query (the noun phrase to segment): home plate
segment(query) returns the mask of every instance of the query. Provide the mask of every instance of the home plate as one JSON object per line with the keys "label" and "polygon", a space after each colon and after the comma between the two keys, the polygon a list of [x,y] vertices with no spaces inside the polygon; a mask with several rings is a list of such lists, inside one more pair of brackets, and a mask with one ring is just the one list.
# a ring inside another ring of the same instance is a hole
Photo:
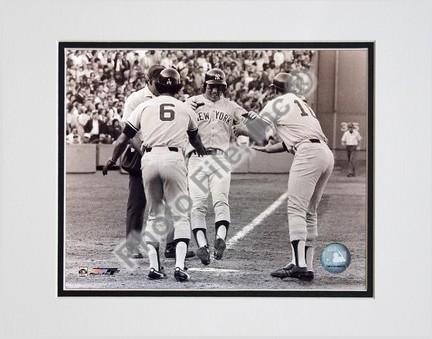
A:
{"label": "home plate", "polygon": [[227,269],[209,268],[188,268],[188,271],[193,271],[210,272],[222,272],[220,273],[229,272],[239,272],[239,270],[231,269]]}

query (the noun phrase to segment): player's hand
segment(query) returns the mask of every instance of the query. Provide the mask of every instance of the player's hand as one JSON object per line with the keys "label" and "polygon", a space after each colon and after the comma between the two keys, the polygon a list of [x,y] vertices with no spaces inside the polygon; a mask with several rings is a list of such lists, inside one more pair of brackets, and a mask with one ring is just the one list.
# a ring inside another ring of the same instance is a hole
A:
{"label": "player's hand", "polygon": [[248,119],[253,120],[254,120],[260,116],[256,113],[252,111],[251,111],[249,112],[248,113]]}
{"label": "player's hand", "polygon": [[191,108],[194,110],[195,110],[201,106],[205,105],[203,104],[205,103],[199,103],[195,101],[191,101],[190,104]]}
{"label": "player's hand", "polygon": [[204,146],[196,148],[197,155],[199,156],[203,156],[207,154],[207,151],[205,147]]}
{"label": "player's hand", "polygon": [[111,159],[113,158],[109,158],[105,165],[104,166],[102,170],[103,177],[104,175],[105,177],[108,173],[109,168],[116,163]]}
{"label": "player's hand", "polygon": [[260,116],[256,113],[252,111],[249,112],[245,113],[242,116],[250,120],[254,120]]}
{"label": "player's hand", "polygon": [[255,145],[251,147],[253,148],[252,149],[262,152],[267,152],[266,146],[261,146]]}
{"label": "player's hand", "polygon": [[234,125],[233,128],[234,135],[237,137],[241,135],[245,135],[248,136],[248,131],[247,127],[243,124],[237,124],[239,125]]}

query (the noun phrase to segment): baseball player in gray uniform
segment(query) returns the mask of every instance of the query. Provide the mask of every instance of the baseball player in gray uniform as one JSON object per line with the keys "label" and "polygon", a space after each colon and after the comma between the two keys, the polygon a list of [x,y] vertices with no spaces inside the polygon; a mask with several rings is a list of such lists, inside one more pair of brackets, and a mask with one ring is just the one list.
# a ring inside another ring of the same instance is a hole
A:
{"label": "baseball player in gray uniform", "polygon": [[[333,154],[327,145],[327,139],[313,110],[301,99],[296,95],[295,78],[288,73],[280,73],[274,77],[272,87],[279,96],[267,103],[259,115],[249,111],[248,116],[251,120],[258,119],[269,125],[274,124],[282,142],[277,144],[268,144],[264,146],[254,146],[255,150],[271,153],[287,151],[293,153],[294,157],[288,180],[288,221],[292,255],[292,261],[286,266],[271,273],[273,277],[285,278],[289,277],[311,282],[314,278],[313,267],[314,248],[313,244],[318,235],[317,218],[317,208],[323,194],[325,186],[331,175],[334,164],[334,158]],[[235,131],[236,135],[243,130],[239,128]]]}
{"label": "baseball player in gray uniform", "polygon": [[187,175],[183,152],[186,146],[185,134],[187,130],[189,141],[193,146],[199,156],[205,155],[206,151],[199,137],[195,113],[189,106],[173,97],[181,88],[180,77],[179,73],[170,67],[161,71],[156,84],[156,88],[160,95],[139,105],[134,111],[128,121],[123,132],[114,148],[112,157],[108,161],[106,167],[113,165],[125,149],[129,139],[134,137],[139,130],[142,135],[142,150],[144,154],[142,158],[143,182],[149,206],[149,214],[144,238],[146,243],[150,264],[149,279],[162,279],[167,276],[160,264],[159,251],[159,245],[163,235],[162,229],[166,229],[165,214],[165,204],[169,205],[175,231],[174,238],[176,245],[176,260],[174,274],[175,279],[179,281],[189,280],[189,275],[186,271],[184,264],[190,237],[189,201],[187,187]]}
{"label": "baseball player in gray uniform", "polygon": [[221,260],[226,246],[225,242],[230,222],[229,194],[231,177],[231,165],[227,157],[226,151],[229,147],[232,133],[232,126],[244,120],[241,114],[248,114],[245,110],[235,103],[223,97],[223,93],[227,86],[224,72],[219,69],[212,69],[206,73],[204,84],[204,94],[191,97],[186,101],[196,112],[198,128],[203,143],[207,150],[207,156],[199,157],[192,144],[187,150],[188,162],[188,175],[189,193],[192,200],[191,221],[192,230],[198,246],[196,254],[204,265],[208,265],[210,261],[210,253],[207,235],[206,219],[208,198],[211,193],[215,217],[214,259]]}

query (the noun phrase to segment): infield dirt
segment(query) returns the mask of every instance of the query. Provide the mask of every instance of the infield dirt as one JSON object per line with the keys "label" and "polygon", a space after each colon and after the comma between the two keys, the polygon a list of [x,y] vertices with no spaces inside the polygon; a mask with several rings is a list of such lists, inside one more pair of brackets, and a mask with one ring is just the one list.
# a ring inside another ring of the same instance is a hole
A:
{"label": "infield dirt", "polygon": [[[336,166],[319,207],[319,238],[316,244],[314,265],[315,279],[308,283],[295,280],[272,278],[270,272],[285,265],[289,260],[290,249],[285,202],[246,235],[226,250],[222,261],[213,260],[209,266],[203,266],[197,257],[185,260],[192,280],[180,283],[173,279],[174,259],[165,259],[161,253],[161,263],[168,275],[167,279],[155,281],[148,280],[148,258],[136,259],[137,267],[133,270],[128,269],[113,252],[124,238],[128,180],[128,176],[112,170],[106,178],[99,171],[95,174],[70,174],[66,175],[65,198],[65,270],[65,290],[86,289],[182,289],[271,290],[275,289],[286,290],[338,290],[361,291],[366,290],[367,226],[367,195],[366,178],[364,166],[357,177],[347,179],[345,171],[341,166]],[[288,174],[233,174],[230,195],[232,225],[229,230],[228,241],[279,198],[286,190]],[[338,242],[346,245],[351,254],[351,264],[342,274],[331,274],[324,270],[319,261],[321,251],[328,243]],[[112,275],[88,275],[81,278],[78,273],[80,267],[94,268],[99,267],[117,267],[120,271]],[[212,250],[214,235],[214,214],[210,212],[207,219],[209,241]],[[196,250],[195,240],[191,240],[190,248]]]}

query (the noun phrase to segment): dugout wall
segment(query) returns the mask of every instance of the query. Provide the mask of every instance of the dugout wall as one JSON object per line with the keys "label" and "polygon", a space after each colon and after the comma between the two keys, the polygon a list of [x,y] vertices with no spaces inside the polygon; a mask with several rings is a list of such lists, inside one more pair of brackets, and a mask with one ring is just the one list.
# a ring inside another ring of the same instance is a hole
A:
{"label": "dugout wall", "polygon": [[323,129],[329,140],[330,147],[335,151],[336,159],[345,158],[344,149],[341,144],[341,139],[343,134],[347,129],[347,124],[351,122],[355,124],[363,138],[361,147],[362,151],[358,155],[358,160],[366,160],[366,154],[368,135],[367,122],[368,112],[368,54],[367,50],[323,50],[317,53],[316,69],[317,81],[317,87],[315,95],[316,101],[313,106],[317,113]]}

